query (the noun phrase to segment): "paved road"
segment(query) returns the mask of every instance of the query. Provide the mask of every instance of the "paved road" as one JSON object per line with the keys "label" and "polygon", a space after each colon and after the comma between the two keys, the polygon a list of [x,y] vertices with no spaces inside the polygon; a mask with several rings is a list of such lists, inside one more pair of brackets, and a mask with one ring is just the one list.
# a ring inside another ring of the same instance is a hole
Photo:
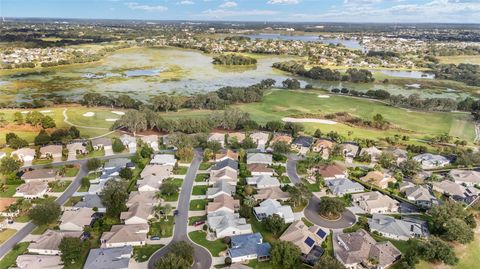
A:
{"label": "paved road", "polygon": [[[307,219],[313,223],[322,227],[332,229],[343,229],[352,226],[356,221],[356,217],[351,211],[347,210],[341,214],[340,219],[334,221],[330,221],[322,217],[318,214],[320,199],[314,195],[313,195],[304,211],[304,214]],[[287,173],[292,183],[296,184],[301,182],[296,170],[296,164],[301,158],[295,155],[289,155],[287,162]]]}
{"label": "paved road", "polygon": [[185,177],[179,197],[179,201],[177,209],[179,213],[175,218],[175,223],[173,239],[170,244],[153,254],[149,261],[148,268],[155,268],[155,263],[163,256],[169,252],[169,248],[172,242],[186,241],[192,244],[195,250],[194,257],[195,260],[192,269],[207,269],[211,267],[212,263],[212,258],[210,253],[206,249],[191,242],[187,234],[188,218],[188,214],[191,194],[192,192],[194,180],[198,169],[202,160],[202,155],[200,152],[196,152],[195,157],[191,164]]}

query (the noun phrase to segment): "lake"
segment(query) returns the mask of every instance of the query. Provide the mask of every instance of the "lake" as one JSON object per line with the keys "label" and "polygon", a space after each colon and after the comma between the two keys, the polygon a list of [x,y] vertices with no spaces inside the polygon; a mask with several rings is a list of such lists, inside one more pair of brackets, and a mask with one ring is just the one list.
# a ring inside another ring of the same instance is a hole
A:
{"label": "lake", "polygon": [[339,39],[337,38],[333,39],[329,39],[321,38],[316,35],[291,35],[271,34],[261,33],[263,34],[247,35],[244,36],[254,39],[270,39],[291,40],[316,42],[320,42],[326,44],[339,44],[343,45],[347,48],[353,49],[364,50],[364,47],[356,40]]}
{"label": "lake", "polygon": [[[292,75],[272,68],[272,64],[281,61],[299,59],[292,56],[260,55],[254,55],[258,61],[256,65],[250,66],[221,66],[212,64],[212,56],[198,51],[174,48],[134,48],[116,51],[98,62],[83,64],[28,70],[6,70],[0,71],[0,88],[1,102],[7,102],[11,100],[25,101],[58,96],[63,96],[70,100],[79,100],[86,92],[97,92],[107,95],[117,96],[122,93],[144,101],[159,93],[169,93],[188,94],[213,91],[225,86],[248,86],[269,78],[276,80],[277,86],[281,86],[281,82]],[[360,91],[366,91],[374,89],[383,89],[395,94],[400,94],[408,95],[415,92],[425,97],[464,97],[466,93],[443,89],[413,89],[403,86],[379,83],[357,84],[352,83],[317,81],[296,77],[301,81],[302,87],[308,83],[320,88],[328,89],[345,87]]]}
{"label": "lake", "polygon": [[420,78],[429,79],[435,79],[435,74],[426,72],[418,71],[408,71],[390,70],[370,70],[373,72],[379,71],[380,72],[387,75],[395,77],[422,79]]}

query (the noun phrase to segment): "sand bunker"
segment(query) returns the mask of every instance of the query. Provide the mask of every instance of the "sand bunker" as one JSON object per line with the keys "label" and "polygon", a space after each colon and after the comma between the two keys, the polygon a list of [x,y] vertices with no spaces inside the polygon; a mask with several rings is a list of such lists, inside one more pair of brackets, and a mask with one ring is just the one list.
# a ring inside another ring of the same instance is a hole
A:
{"label": "sand bunker", "polygon": [[106,119],[105,120],[105,121],[110,122],[114,122],[118,120],[119,119],[108,118]]}
{"label": "sand bunker", "polygon": [[328,95],[319,95],[316,97],[321,98],[330,98],[330,96]]}
{"label": "sand bunker", "polygon": [[21,114],[26,114],[30,113],[30,111],[21,111]]}
{"label": "sand bunker", "polygon": [[93,112],[87,112],[82,115],[85,117],[92,117],[96,114]]}
{"label": "sand bunker", "polygon": [[126,114],[125,113],[121,111],[110,111],[114,114],[119,115],[121,116]]}
{"label": "sand bunker", "polygon": [[50,113],[53,111],[51,110],[43,110],[39,112],[43,113]]}
{"label": "sand bunker", "polygon": [[283,120],[281,121],[288,122],[307,123],[314,123],[327,124],[332,125],[337,124],[337,122],[330,120],[321,119],[309,118],[294,118],[286,117],[281,119]]}

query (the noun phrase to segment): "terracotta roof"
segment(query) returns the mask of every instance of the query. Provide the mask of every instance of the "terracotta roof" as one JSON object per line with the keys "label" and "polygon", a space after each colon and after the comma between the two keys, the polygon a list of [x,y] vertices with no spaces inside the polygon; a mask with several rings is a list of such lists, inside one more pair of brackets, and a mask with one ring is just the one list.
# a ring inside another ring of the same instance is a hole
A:
{"label": "terracotta roof", "polygon": [[314,143],[314,147],[320,147],[325,149],[329,149],[333,148],[334,143],[332,141],[325,139],[319,139]]}
{"label": "terracotta roof", "polygon": [[225,157],[227,157],[233,160],[238,160],[238,154],[233,151],[229,149],[225,152],[216,154],[215,157],[216,160],[219,160]]}
{"label": "terracotta roof", "polygon": [[343,166],[336,164],[332,165],[323,165],[313,168],[314,171],[320,173],[321,176],[325,178],[328,178],[333,177],[337,175],[341,175],[345,174],[346,170]]}

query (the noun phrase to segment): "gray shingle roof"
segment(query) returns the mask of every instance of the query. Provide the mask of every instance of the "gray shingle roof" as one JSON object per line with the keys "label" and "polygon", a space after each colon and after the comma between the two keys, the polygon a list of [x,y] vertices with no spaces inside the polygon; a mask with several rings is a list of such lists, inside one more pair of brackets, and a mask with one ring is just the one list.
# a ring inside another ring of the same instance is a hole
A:
{"label": "gray shingle roof", "polygon": [[130,257],[132,253],[133,248],[130,246],[123,246],[125,247],[113,248],[105,248],[91,249],[84,267],[86,269],[119,269],[128,268]]}
{"label": "gray shingle roof", "polygon": [[231,238],[231,246],[229,250],[228,249],[229,256],[233,258],[256,254],[260,257],[265,256],[269,256],[269,253],[272,246],[268,243],[263,243],[263,239],[261,233],[255,233],[253,234],[248,234],[233,236]]}

